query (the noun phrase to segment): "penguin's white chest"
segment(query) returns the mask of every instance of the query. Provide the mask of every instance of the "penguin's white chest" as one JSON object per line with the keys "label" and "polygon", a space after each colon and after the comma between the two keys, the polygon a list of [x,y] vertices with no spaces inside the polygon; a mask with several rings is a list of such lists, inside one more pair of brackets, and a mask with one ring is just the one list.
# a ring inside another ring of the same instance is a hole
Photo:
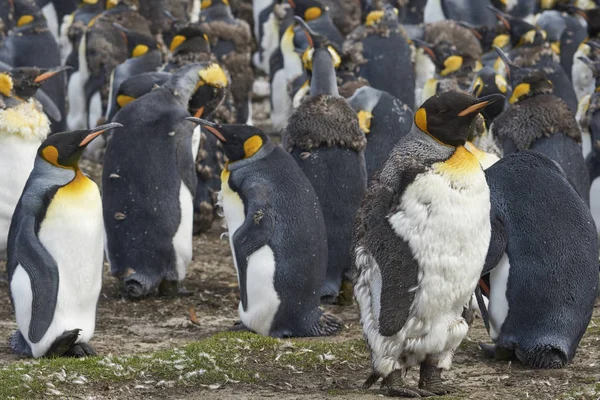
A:
{"label": "penguin's white chest", "polygon": [[[34,357],[44,355],[56,338],[66,330],[81,329],[78,342],[87,342],[92,338],[95,327],[96,307],[101,287],[103,260],[104,234],[101,199],[98,187],[90,180],[82,175],[78,175],[74,182],[60,189],[55,195],[48,208],[39,230],[38,236],[40,241],[53,258],[58,266],[59,284],[55,313],[51,324],[43,338],[37,343],[30,343]],[[18,326],[29,343],[27,334],[31,317],[31,290],[28,276],[22,267],[18,266],[11,284],[14,293],[20,293],[19,297],[15,296],[15,308]]]}
{"label": "penguin's white chest", "polygon": [[447,19],[446,18],[443,12],[442,3],[443,0],[428,0],[424,10],[424,23],[429,23],[439,21]]}
{"label": "penguin's white chest", "polygon": [[441,356],[439,368],[449,367],[451,351],[456,348],[466,333],[468,328],[461,316],[463,306],[467,304],[476,286],[484,264],[491,236],[489,191],[484,174],[476,158],[464,148],[460,147],[447,162],[434,164],[432,170],[417,177],[405,190],[398,211],[389,217],[389,222],[396,234],[406,240],[419,267],[418,284],[415,290],[415,296],[407,322],[401,331],[405,338],[412,338],[405,344],[418,359],[427,354],[448,353],[448,360]]}
{"label": "penguin's white chest", "polygon": [[[273,250],[266,244],[247,258],[246,280],[245,284],[247,297],[247,306],[245,311],[241,302],[238,308],[241,320],[245,326],[262,335],[268,335],[276,313],[281,302],[274,286],[274,278],[276,265]],[[239,270],[234,242],[234,235],[246,220],[245,208],[242,200],[238,194],[231,189],[228,183],[229,172],[224,170],[221,176],[222,182],[221,190],[219,194],[219,202],[222,206],[227,225],[234,264],[238,273],[238,282],[241,288],[242,283],[239,282]]]}

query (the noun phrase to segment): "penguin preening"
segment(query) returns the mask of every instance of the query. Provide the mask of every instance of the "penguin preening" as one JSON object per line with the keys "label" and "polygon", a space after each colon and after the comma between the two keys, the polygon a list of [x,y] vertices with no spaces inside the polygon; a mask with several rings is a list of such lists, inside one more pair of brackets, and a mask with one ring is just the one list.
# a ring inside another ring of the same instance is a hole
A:
{"label": "penguin preening", "polygon": [[561,368],[571,361],[591,319],[598,283],[598,240],[595,225],[587,205],[569,183],[558,165],[542,154],[530,151],[523,151],[504,158],[485,171],[490,190],[492,235],[481,285],[489,298],[489,307],[481,313],[489,316],[485,322],[495,346],[481,345],[486,354],[501,360],[517,359],[531,368]]}
{"label": "penguin preening", "polygon": [[34,357],[63,355],[80,357],[95,354],[93,347],[88,344],[94,333],[96,308],[102,282],[104,234],[100,193],[97,185],[82,173],[78,165],[79,159],[86,145],[106,130],[123,126],[112,123],[90,130],[59,133],[50,136],[40,146],[35,159],[35,163],[12,219],[8,244],[8,261],[7,266],[11,299],[19,329],[10,338],[10,345],[17,353]]}
{"label": "penguin preening", "polygon": [[[429,99],[416,111],[412,131],[399,142],[378,174],[371,180],[357,216],[353,253],[355,284],[354,290],[360,309],[363,332],[371,353],[372,372],[363,386],[368,388],[381,377],[389,395],[417,397],[421,395],[445,394],[449,390],[441,382],[441,370],[450,368],[453,353],[467,333],[468,326],[462,316],[463,307],[469,302],[483,268],[490,239],[490,198],[485,176],[477,158],[465,148],[472,121],[484,107],[505,97],[498,95],[477,99],[470,95],[450,92],[437,95]],[[407,367],[420,365],[419,389],[403,388],[402,380]]]}
{"label": "penguin preening", "polygon": [[0,72],[0,168],[3,172],[2,186],[0,192],[0,258],[5,260],[10,222],[22,192],[33,166],[37,149],[50,133],[50,122],[43,110],[41,105],[34,97],[39,87],[48,79],[56,75],[66,68],[61,68],[50,70],[26,67],[15,68],[8,72]]}
{"label": "penguin preening", "polygon": [[495,118],[490,130],[492,135],[505,155],[527,149],[541,152],[560,165],[568,179],[588,205],[590,181],[582,149],[582,142],[581,131],[574,114],[560,98],[552,94],[553,85],[542,71],[518,67],[508,59],[504,53],[498,50],[500,56],[506,65],[512,89],[509,101],[510,106]]}
{"label": "penguin preening", "polygon": [[339,293],[344,281],[349,281],[349,273],[351,264],[350,251],[352,236],[353,217],[359,206],[361,196],[366,188],[367,179],[364,152],[366,143],[365,136],[360,130],[356,114],[345,98],[339,96],[334,66],[334,56],[328,39],[312,31],[300,18],[299,20],[307,31],[311,44],[305,55],[305,61],[312,73],[310,84],[310,95],[292,114],[282,135],[284,147],[296,161],[312,185],[317,195],[324,216],[327,235],[328,251],[327,275],[320,293],[324,302],[332,302],[340,295],[340,301],[344,302],[352,295],[344,284],[344,293]]}
{"label": "penguin preening", "polygon": [[186,269],[192,258],[193,201],[196,185],[195,160],[198,149],[200,131],[184,119],[192,115],[210,115],[223,99],[228,79],[218,64],[208,63],[186,65],[176,72],[160,87],[130,102],[120,109],[112,120],[127,126],[127,135],[118,135],[111,138],[106,149],[102,181],[103,185],[103,209],[107,238],[107,254],[112,274],[120,279],[125,296],[129,298],[139,298],[152,293],[158,288],[161,294],[175,294],[178,283],[185,278]]}
{"label": "penguin preening", "polygon": [[202,120],[191,119],[201,124],[221,141],[226,155],[229,161],[221,175],[221,188],[219,199],[227,224],[228,234],[240,289],[240,301],[238,309],[243,327],[263,335],[278,337],[326,336],[336,334],[342,327],[341,322],[333,316],[325,313],[319,308],[320,297],[319,292],[325,278],[327,263],[327,240],[323,217],[316,194],[310,183],[291,156],[280,147],[274,145],[268,137],[257,128],[246,125],[221,125]]}

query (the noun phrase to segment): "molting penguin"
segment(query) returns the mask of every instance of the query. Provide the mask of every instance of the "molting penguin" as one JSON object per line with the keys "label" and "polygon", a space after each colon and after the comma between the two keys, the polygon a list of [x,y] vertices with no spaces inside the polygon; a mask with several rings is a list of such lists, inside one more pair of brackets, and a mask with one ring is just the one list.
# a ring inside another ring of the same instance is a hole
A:
{"label": "molting penguin", "polygon": [[101,286],[103,266],[103,237],[102,206],[98,186],[82,173],[78,165],[79,159],[86,145],[105,130],[122,126],[114,123],[90,130],[54,134],[44,141],[37,152],[35,164],[14,214],[9,234],[7,267],[9,280],[10,294],[18,326],[10,341],[11,347],[19,354],[37,357],[46,355],[57,356],[76,356],[95,355],[95,351],[88,343],[94,333],[96,308]]}
{"label": "molting penguin", "polygon": [[589,177],[581,145],[582,138],[580,128],[575,119],[575,115],[561,99],[552,94],[553,85],[542,71],[518,67],[509,60],[499,49],[498,51],[507,67],[512,90],[509,100],[510,106],[495,118],[494,122],[490,128],[490,133],[505,155],[528,149],[541,152],[560,165],[566,176],[587,204],[589,204],[589,190],[590,186]]}
{"label": "molting penguin", "polygon": [[266,135],[258,129],[247,125],[220,125],[197,119],[192,119],[204,126],[222,142],[225,153],[229,161],[221,175],[221,190],[219,197],[227,224],[234,263],[237,271],[240,290],[239,314],[243,325],[254,332],[275,337],[325,336],[335,334],[341,327],[340,321],[319,309],[319,291],[325,278],[327,258],[327,242],[323,217],[316,195],[311,185],[291,156],[281,148],[274,145]]}
{"label": "molting penguin", "polygon": [[[196,185],[194,162],[199,144],[199,129],[195,130],[192,124],[183,120],[191,114],[211,113],[223,99],[226,80],[224,72],[217,64],[202,63],[185,66],[171,76],[169,80],[160,87],[124,106],[112,119],[128,127],[128,134],[111,137],[106,150],[103,173],[103,208],[107,237],[107,257],[111,266],[111,273],[121,279],[125,295],[130,298],[138,298],[147,295],[159,287],[160,293],[173,293],[178,281],[184,280],[186,268],[192,257],[193,198]],[[142,160],[153,160],[149,163]]]}
{"label": "molting penguin", "polygon": [[[326,38],[311,31],[305,26],[313,43],[307,52],[305,61],[311,64],[312,75],[310,91],[310,96],[294,111],[282,135],[284,147],[294,158],[315,189],[324,215],[329,253],[326,281],[321,291],[322,301],[331,302],[338,296],[343,279],[347,277],[351,265],[350,252],[353,218],[365,189],[367,180],[364,153],[366,143],[365,136],[360,130],[356,114],[346,100],[339,96],[332,55]],[[340,300],[345,301],[352,296],[345,287],[345,292]]]}
{"label": "molting penguin", "polygon": [[491,5],[490,0],[428,0],[424,10],[424,23],[436,22],[442,20],[448,20],[463,21],[475,25],[484,25],[493,26],[496,22],[493,13],[487,7]]}
{"label": "molting penguin", "polygon": [[[484,173],[476,157],[465,148],[472,121],[486,105],[505,98],[498,95],[477,99],[470,95],[450,92],[437,95],[429,99],[416,111],[412,131],[398,143],[382,169],[371,181],[357,215],[353,255],[355,279],[354,292],[360,308],[362,328],[371,354],[372,372],[363,387],[368,388],[381,377],[389,394],[416,397],[420,395],[445,394],[449,390],[441,383],[441,370],[450,368],[453,353],[467,333],[468,326],[462,316],[463,308],[469,301],[481,275],[490,238],[490,199]],[[420,365],[419,389],[402,388],[406,368]]]}
{"label": "molting penguin", "polygon": [[360,1],[334,0],[320,0],[330,15],[333,23],[343,36],[347,36],[354,29],[361,24],[362,11]]}
{"label": "molting penguin", "polygon": [[407,36],[402,27],[399,25],[395,9],[387,7],[385,11],[374,11],[368,14],[365,24],[357,28],[348,36],[343,48],[343,53],[349,56],[352,68],[357,76],[366,79],[373,88],[385,91],[397,98],[403,103],[413,109],[414,101],[415,80],[411,58],[411,50]]}
{"label": "molting penguin", "polygon": [[33,165],[38,148],[50,132],[50,123],[40,104],[34,97],[38,89],[44,81],[62,71],[64,68],[49,70],[25,67],[13,69],[9,72],[0,72],[0,138],[0,168],[3,172],[2,184],[0,190],[0,259],[6,259],[7,240],[11,219]]}
{"label": "molting penguin", "polygon": [[505,157],[486,170],[486,177],[490,188],[492,235],[484,273],[492,272],[482,280],[488,285],[489,309],[482,308],[482,315],[489,316],[487,323],[494,346],[481,345],[486,353],[502,360],[517,359],[531,368],[561,368],[573,359],[578,345],[591,319],[598,282],[598,241],[594,221],[585,203],[569,183],[558,166],[544,155],[535,152],[525,151]]}
{"label": "molting penguin", "polygon": [[413,112],[410,107],[388,93],[370,87],[365,86],[358,89],[348,101],[357,114],[360,128],[367,137],[367,145],[365,153],[366,168],[369,181],[388,159],[391,150],[400,139],[410,132],[413,119]]}

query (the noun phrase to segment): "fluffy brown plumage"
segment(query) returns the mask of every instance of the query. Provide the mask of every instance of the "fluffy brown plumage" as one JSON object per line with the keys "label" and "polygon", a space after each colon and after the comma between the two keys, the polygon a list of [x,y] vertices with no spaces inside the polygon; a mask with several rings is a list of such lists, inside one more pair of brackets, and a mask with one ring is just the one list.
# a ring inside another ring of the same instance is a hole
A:
{"label": "fluffy brown plumage", "polygon": [[475,60],[480,60],[482,55],[482,49],[480,43],[471,30],[463,27],[454,21],[450,20],[445,20],[426,24],[424,28],[425,31],[424,40],[435,47],[444,42],[454,45],[458,50],[460,55],[467,56]]}
{"label": "fluffy brown plumage", "polygon": [[356,28],[361,23],[362,10],[360,0],[320,0],[323,5],[329,8],[329,13],[334,24],[343,35],[346,36]]}

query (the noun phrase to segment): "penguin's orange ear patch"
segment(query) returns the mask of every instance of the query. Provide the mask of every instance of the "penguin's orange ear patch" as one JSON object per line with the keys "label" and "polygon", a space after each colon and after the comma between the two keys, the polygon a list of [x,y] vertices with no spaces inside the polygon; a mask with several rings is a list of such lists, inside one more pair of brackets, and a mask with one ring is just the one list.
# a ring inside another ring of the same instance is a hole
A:
{"label": "penguin's orange ear patch", "polygon": [[32,15],[24,15],[20,17],[17,22],[17,27],[21,27],[30,23],[33,22],[34,18]]}
{"label": "penguin's orange ear patch", "polygon": [[183,43],[186,39],[186,37],[182,35],[177,35],[172,39],[169,50],[172,52]]}
{"label": "penguin's orange ear patch", "polygon": [[320,17],[322,14],[322,10],[318,7],[310,7],[305,11],[304,15],[304,19],[308,22]]}
{"label": "penguin's orange ear patch", "polygon": [[212,4],[212,0],[202,0],[201,3],[201,10],[203,10],[210,7]]}
{"label": "penguin's orange ear patch", "polygon": [[135,100],[135,98],[130,96],[124,95],[118,95],[116,100],[118,105],[122,108],[123,107],[131,102]]}
{"label": "penguin's orange ear patch", "polygon": [[415,114],[414,120],[415,124],[420,130],[424,132],[428,132],[427,127],[427,114],[425,109],[423,108],[419,108]]}
{"label": "penguin's orange ear patch", "polygon": [[10,97],[13,87],[13,81],[9,74],[7,73],[0,73],[0,93],[6,97]]}
{"label": "penguin's orange ear patch", "polygon": [[245,141],[243,146],[244,148],[245,158],[248,158],[255,154],[259,151],[263,144],[263,141],[261,137],[257,135],[254,135]]}
{"label": "penguin's orange ear patch", "polygon": [[141,44],[135,47],[132,52],[132,57],[138,57],[144,55],[149,51],[149,47],[145,45]]}
{"label": "penguin's orange ear patch", "polygon": [[45,160],[51,164],[56,166],[60,166],[58,162],[58,158],[59,154],[57,148],[53,146],[46,146],[42,151],[42,156]]}

